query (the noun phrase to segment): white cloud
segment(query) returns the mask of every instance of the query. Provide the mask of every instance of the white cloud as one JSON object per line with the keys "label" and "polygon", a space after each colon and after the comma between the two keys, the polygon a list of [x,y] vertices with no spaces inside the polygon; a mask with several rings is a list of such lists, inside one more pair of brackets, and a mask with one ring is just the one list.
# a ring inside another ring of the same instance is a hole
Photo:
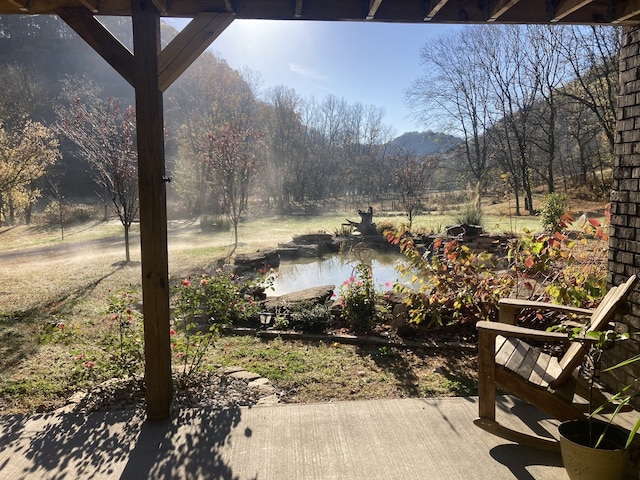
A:
{"label": "white cloud", "polygon": [[306,78],[318,81],[328,82],[330,80],[327,76],[320,74],[316,72],[312,69],[298,63],[290,62],[289,64],[289,68],[291,72]]}

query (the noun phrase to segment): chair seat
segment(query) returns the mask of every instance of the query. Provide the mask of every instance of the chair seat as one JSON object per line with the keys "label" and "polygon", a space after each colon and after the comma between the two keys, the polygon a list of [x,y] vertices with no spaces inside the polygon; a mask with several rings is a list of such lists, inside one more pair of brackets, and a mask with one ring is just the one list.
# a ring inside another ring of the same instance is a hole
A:
{"label": "chair seat", "polygon": [[550,384],[556,380],[562,371],[562,369],[557,358],[547,354],[532,346],[520,339],[511,337],[509,338],[499,335],[496,338],[496,349],[495,358],[496,366],[500,366],[507,369],[516,374],[531,384],[544,389],[548,388]]}

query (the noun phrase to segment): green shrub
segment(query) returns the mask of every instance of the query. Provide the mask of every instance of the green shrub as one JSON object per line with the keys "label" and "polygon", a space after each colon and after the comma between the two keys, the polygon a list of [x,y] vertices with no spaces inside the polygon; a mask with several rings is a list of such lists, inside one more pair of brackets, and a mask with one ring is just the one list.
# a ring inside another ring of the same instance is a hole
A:
{"label": "green shrub", "polygon": [[288,327],[294,330],[309,333],[316,333],[325,331],[331,318],[330,306],[323,304],[312,304],[308,302],[304,302],[295,306],[289,314]]}
{"label": "green shrub", "polygon": [[469,185],[466,191],[466,200],[460,209],[455,210],[459,212],[456,216],[456,222],[460,224],[483,226],[484,216],[481,207],[478,194],[473,191]]}
{"label": "green shrub", "polygon": [[353,273],[349,280],[345,280],[341,286],[339,293],[341,309],[341,318],[347,322],[351,328],[357,331],[366,331],[374,324],[383,319],[385,313],[385,309],[378,309],[376,306],[382,295],[376,293],[374,286],[371,268],[367,265],[363,263],[359,263],[353,268]]}
{"label": "green shrub", "polygon": [[460,212],[456,216],[456,222],[459,224],[473,225],[482,226],[484,221],[484,215],[480,206],[480,205],[475,202],[469,202],[464,204]]}
{"label": "green shrub", "polygon": [[237,277],[232,273],[218,269],[211,275],[201,275],[198,279],[185,278],[174,288],[172,342],[175,354],[182,364],[182,379],[186,384],[186,379],[199,370],[206,353],[218,337],[220,328],[225,325],[256,317],[259,311],[259,306],[255,299],[243,292],[251,290],[252,284]]}
{"label": "green shrub", "polygon": [[550,193],[544,199],[540,215],[543,229],[553,233],[561,230],[566,227],[566,222],[564,218],[568,208],[568,204],[567,195],[555,193]]}

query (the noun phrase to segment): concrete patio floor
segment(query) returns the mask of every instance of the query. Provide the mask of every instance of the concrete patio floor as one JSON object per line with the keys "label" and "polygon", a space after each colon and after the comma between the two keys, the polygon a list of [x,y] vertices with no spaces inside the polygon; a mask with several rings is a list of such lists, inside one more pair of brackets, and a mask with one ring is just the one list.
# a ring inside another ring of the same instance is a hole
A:
{"label": "concrete patio floor", "polygon": [[[145,422],[143,412],[125,411],[80,415],[56,413],[24,416],[0,415],[0,478],[13,480],[28,479],[236,479],[240,480],[389,479],[492,479],[568,480],[560,455],[512,444],[476,428],[472,422],[477,414],[477,398],[442,398],[438,399],[397,399],[314,404],[295,404],[234,408],[221,411],[187,410],[177,412],[173,419],[163,422]],[[532,407],[506,396],[499,397],[501,421],[523,429],[532,427],[539,435],[555,435],[555,422],[546,420]]]}

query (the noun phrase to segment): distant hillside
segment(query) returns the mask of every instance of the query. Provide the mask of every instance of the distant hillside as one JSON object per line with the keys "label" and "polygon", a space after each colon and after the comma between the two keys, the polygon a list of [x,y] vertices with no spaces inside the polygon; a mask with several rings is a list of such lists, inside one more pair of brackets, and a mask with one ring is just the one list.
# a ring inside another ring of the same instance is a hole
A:
{"label": "distant hillside", "polygon": [[461,143],[462,139],[450,135],[429,131],[424,132],[407,132],[391,141],[389,146],[414,152],[419,155],[426,155],[446,152],[450,150]]}

